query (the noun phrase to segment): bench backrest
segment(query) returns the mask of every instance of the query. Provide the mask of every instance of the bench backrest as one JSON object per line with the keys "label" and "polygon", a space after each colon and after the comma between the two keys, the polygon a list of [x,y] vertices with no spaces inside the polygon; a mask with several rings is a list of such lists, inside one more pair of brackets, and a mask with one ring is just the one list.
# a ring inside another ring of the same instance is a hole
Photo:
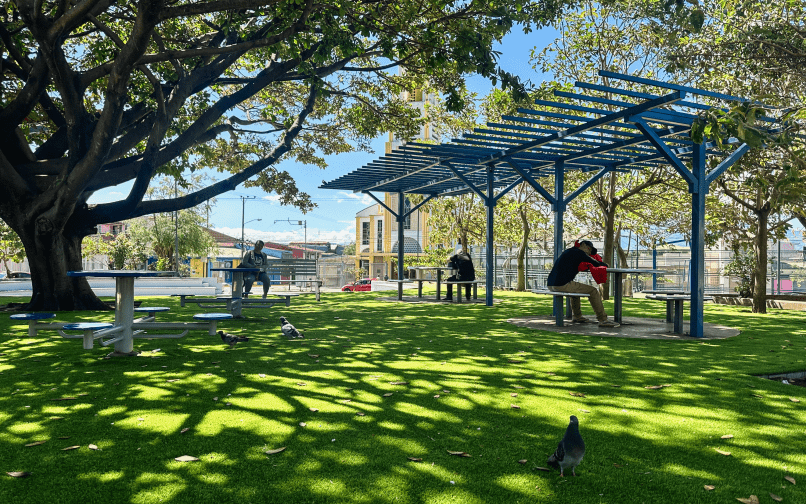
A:
{"label": "bench backrest", "polygon": [[317,272],[316,265],[316,260],[312,259],[277,259],[275,260],[270,260],[267,265],[266,272],[270,275],[278,275],[286,277],[295,276],[316,276]]}

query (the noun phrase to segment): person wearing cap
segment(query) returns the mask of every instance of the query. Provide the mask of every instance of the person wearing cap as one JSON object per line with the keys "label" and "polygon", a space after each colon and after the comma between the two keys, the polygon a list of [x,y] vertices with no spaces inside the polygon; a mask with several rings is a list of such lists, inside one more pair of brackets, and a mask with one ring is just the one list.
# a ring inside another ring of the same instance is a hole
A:
{"label": "person wearing cap", "polygon": [[248,273],[244,275],[244,288],[243,297],[248,299],[252,285],[256,279],[262,282],[263,286],[263,298],[266,299],[270,284],[269,276],[265,271],[268,265],[268,256],[262,251],[265,245],[262,240],[256,240],[254,249],[248,252],[241,263],[242,267],[253,268],[259,268],[262,270],[256,274],[252,273]]}
{"label": "person wearing cap", "polygon": [[[589,300],[598,320],[600,327],[616,327],[620,325],[609,320],[603,306],[601,295],[597,287],[573,281],[579,270],[580,263],[589,263],[595,266],[608,266],[607,264],[592,257],[598,252],[590,240],[583,240],[575,243],[575,246],[563,251],[555,263],[548,277],[547,282],[548,289],[555,292],[584,293],[589,295]],[[572,313],[574,322],[583,323],[589,321],[582,316],[580,298],[571,296]]]}

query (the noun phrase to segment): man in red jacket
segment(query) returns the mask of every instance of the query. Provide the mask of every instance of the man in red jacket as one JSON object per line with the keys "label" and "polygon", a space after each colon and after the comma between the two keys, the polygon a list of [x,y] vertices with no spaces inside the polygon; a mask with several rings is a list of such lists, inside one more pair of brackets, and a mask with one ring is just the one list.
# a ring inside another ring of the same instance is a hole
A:
{"label": "man in red jacket", "polygon": [[[605,263],[590,256],[596,253],[593,243],[587,240],[582,240],[576,246],[563,251],[554,265],[548,277],[547,282],[548,289],[556,292],[585,293],[589,294],[589,300],[598,320],[600,327],[616,327],[620,325],[609,320],[603,306],[602,299],[598,288],[574,281],[575,276],[579,271],[580,264],[586,262],[596,266],[609,266]],[[574,322],[589,322],[581,315],[581,306],[579,297],[571,297],[571,303]]]}

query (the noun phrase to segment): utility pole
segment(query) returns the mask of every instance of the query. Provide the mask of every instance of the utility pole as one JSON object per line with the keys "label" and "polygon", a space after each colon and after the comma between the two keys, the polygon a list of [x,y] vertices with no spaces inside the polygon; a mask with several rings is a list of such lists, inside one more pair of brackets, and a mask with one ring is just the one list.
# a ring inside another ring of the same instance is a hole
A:
{"label": "utility pole", "polygon": [[242,226],[241,249],[241,259],[243,259],[245,252],[244,230],[245,222],[244,220],[245,216],[245,201],[248,199],[255,199],[255,196],[240,196],[242,200]]}
{"label": "utility pole", "polygon": [[[175,229],[175,261],[176,273],[177,277],[181,276],[180,272],[179,261],[179,252],[178,223],[178,210],[174,211]],[[178,199],[177,182],[175,178],[175,199]]]}

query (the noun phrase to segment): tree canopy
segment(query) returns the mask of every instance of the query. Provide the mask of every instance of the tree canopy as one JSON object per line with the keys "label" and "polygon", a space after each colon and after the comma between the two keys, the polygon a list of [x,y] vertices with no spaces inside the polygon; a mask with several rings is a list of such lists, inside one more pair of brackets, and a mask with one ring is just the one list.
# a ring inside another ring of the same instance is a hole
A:
{"label": "tree canopy", "polygon": [[[465,74],[476,72],[520,96],[525,92],[524,82],[498,67],[492,45],[518,24],[526,30],[548,22],[561,12],[565,0],[464,1],[444,0],[383,2],[326,0],[123,1],[33,2],[20,0],[0,6],[0,39],[3,45],[3,92],[0,101],[0,216],[20,235],[31,263],[34,291],[30,308],[66,309],[96,306],[85,281],[64,279],[67,269],[80,269],[80,242],[100,223],[189,208],[244,183],[279,193],[281,203],[296,205],[304,211],[313,207],[310,198],[296,188],[292,175],[274,166],[285,157],[324,167],[323,155],[367,148],[369,140],[385,130],[411,136],[423,120],[400,96],[427,81],[445,94],[449,110],[461,109]],[[143,199],[153,177],[163,173],[175,176],[209,166],[223,173],[221,180],[177,198]],[[90,206],[86,202],[94,191],[130,182],[129,193],[119,200]],[[62,257],[51,265],[37,257]]]}

